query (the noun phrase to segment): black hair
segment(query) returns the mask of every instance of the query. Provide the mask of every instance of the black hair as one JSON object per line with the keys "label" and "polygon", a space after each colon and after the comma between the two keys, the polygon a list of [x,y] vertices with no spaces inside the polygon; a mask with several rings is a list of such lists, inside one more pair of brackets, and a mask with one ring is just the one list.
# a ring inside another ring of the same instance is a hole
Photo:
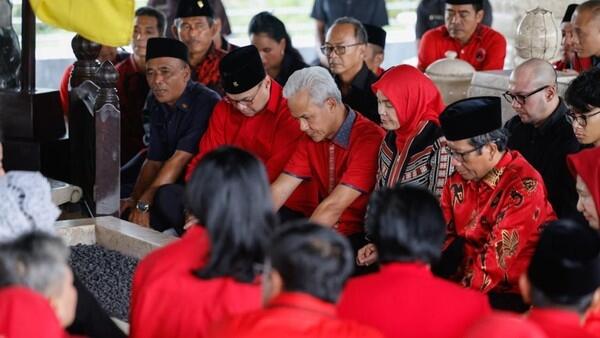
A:
{"label": "black hair", "polygon": [[355,36],[359,44],[360,43],[364,43],[364,44],[368,43],[368,36],[367,32],[362,23],[358,20],[352,17],[341,17],[337,19],[336,19],[332,25],[332,26],[342,24],[349,24],[353,26],[355,30]]}
{"label": "black hair", "polygon": [[291,39],[283,22],[275,16],[267,11],[263,11],[255,15],[250,21],[248,29],[248,35],[264,33],[272,39],[279,43],[283,40],[286,40],[285,54],[303,62],[303,59],[299,51],[293,47]]}
{"label": "black hair", "polygon": [[160,36],[163,37],[165,36],[166,24],[166,18],[165,14],[161,11],[155,8],[147,6],[138,8],[135,12],[135,17],[143,16],[147,16],[156,18],[157,22],[157,26]]}
{"label": "black hair", "polygon": [[366,226],[369,236],[378,249],[379,260],[383,263],[390,262],[411,262],[418,261],[429,264],[439,260],[445,235],[445,222],[437,199],[427,190],[412,185],[404,185],[391,188],[385,188],[374,193],[370,201],[367,217]]}
{"label": "black hair", "polygon": [[347,239],[341,235],[330,229],[307,221],[297,221],[285,225],[275,233],[271,239],[271,246],[267,254],[270,260],[272,268],[278,272],[283,281],[283,289],[287,291],[304,292],[327,302],[336,303],[345,283],[352,272],[354,265],[353,252]]}
{"label": "black hair", "polygon": [[576,113],[587,113],[596,107],[600,107],[600,68],[595,67],[583,72],[576,77],[569,85],[565,93],[565,101]]}
{"label": "black hair", "polygon": [[197,271],[196,275],[204,279],[228,276],[240,282],[252,283],[258,275],[257,266],[263,262],[265,245],[271,230],[276,225],[276,218],[273,208],[267,176],[264,166],[258,159],[246,151],[232,147],[222,147],[205,155],[193,173],[191,179],[186,186],[185,195],[186,206],[198,220],[200,225],[206,228],[211,244],[211,249],[206,265]]}

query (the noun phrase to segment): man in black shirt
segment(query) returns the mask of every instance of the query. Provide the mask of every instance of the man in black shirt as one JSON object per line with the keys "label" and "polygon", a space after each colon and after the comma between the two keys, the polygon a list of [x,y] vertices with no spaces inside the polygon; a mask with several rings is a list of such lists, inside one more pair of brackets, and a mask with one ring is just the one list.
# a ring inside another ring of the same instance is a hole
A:
{"label": "man in black shirt", "polygon": [[566,117],[568,109],[557,93],[556,73],[551,64],[541,59],[530,59],[516,68],[510,75],[508,91],[504,93],[504,98],[511,104],[517,115],[507,122],[505,126],[510,132],[508,147],[521,153],[527,160],[542,176],[546,185],[549,200],[559,218],[570,218],[584,222],[582,215],[576,210],[577,196],[574,179],[568,170],[566,163],[566,155],[580,151],[580,146]]}
{"label": "man in black shirt", "polygon": [[328,66],[342,94],[342,102],[349,106],[377,124],[381,123],[378,113],[377,99],[370,86],[377,80],[377,76],[368,68],[365,62],[365,58],[368,39],[367,33],[364,27],[358,20],[348,17],[343,17],[336,20],[327,33],[326,41],[321,50],[328,60]]}

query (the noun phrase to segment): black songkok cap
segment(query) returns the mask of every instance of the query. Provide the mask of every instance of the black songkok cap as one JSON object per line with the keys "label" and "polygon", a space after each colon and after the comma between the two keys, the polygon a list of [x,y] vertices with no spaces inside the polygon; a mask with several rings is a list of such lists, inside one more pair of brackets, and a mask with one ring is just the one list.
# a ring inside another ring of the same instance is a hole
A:
{"label": "black songkok cap", "polygon": [[483,6],[483,0],[446,0],[446,4],[459,5],[465,5],[470,4]]}
{"label": "black songkok cap", "polygon": [[569,4],[562,19],[561,23],[568,22],[570,22],[574,12],[576,9],[578,5],[579,4]]}
{"label": "black songkok cap", "polygon": [[368,36],[368,43],[374,44],[379,46],[383,49],[385,49],[386,39],[386,31],[383,29],[381,27],[369,24],[363,24]]}
{"label": "black songkok cap", "polygon": [[213,18],[215,17],[214,11],[211,6],[208,0],[179,0],[178,4],[175,18],[193,17],[198,16],[203,16]]}
{"label": "black songkok cap", "polygon": [[223,57],[219,66],[222,84],[224,91],[231,94],[238,94],[246,91],[252,88],[261,82],[265,78],[266,74],[257,48],[253,44],[235,49]]}
{"label": "black songkok cap", "polygon": [[475,136],[482,135],[501,128],[502,126],[502,120],[501,101],[499,97],[487,96],[477,97],[469,98],[457,101],[447,106],[440,116],[440,122],[443,133],[447,140],[453,141],[467,139]]}
{"label": "black songkok cap", "polygon": [[598,232],[586,225],[582,225],[571,220],[559,220],[551,223],[543,230],[527,271],[527,276],[534,287],[543,292],[546,296],[558,299],[573,299],[593,293],[600,285],[600,238]]}
{"label": "black songkok cap", "polygon": [[178,40],[167,38],[150,38],[147,42],[146,61],[155,58],[164,57],[168,57],[177,58],[182,60],[188,64],[188,49],[186,45],[182,42]]}

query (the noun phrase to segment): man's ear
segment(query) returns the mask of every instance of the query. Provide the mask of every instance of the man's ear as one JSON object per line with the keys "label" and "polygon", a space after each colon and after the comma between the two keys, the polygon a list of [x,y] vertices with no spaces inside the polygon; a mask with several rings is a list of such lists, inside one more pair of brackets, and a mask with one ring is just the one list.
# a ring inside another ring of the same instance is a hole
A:
{"label": "man's ear", "polygon": [[270,269],[267,275],[262,276],[268,280],[262,280],[262,296],[263,306],[267,305],[270,301],[279,295],[283,290],[283,281],[281,275],[274,269]]}
{"label": "man's ear", "polygon": [[483,9],[482,9],[476,12],[476,19],[477,23],[481,23],[484,17],[485,13]]}
{"label": "man's ear", "polygon": [[173,36],[174,37],[179,40],[179,37],[177,27],[174,23],[171,27],[171,31]]}
{"label": "man's ear", "polygon": [[526,273],[524,273],[520,276],[519,281],[519,287],[521,295],[523,299],[526,304],[531,304],[531,285]]}
{"label": "man's ear", "polygon": [[381,67],[384,61],[384,53],[377,53],[378,54],[375,54],[374,58],[375,64],[376,62],[377,67]]}
{"label": "man's ear", "polygon": [[213,32],[212,32],[214,37],[220,37],[220,35],[222,27],[222,23],[220,19],[221,18],[216,18],[214,19],[213,20],[213,24],[212,26]]}

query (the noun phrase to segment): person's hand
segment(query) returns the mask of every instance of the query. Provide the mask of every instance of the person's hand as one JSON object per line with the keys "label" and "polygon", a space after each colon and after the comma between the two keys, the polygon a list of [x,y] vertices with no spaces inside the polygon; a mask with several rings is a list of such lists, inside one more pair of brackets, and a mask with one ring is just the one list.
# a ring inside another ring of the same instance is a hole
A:
{"label": "person's hand", "polygon": [[131,213],[129,217],[129,221],[144,227],[149,227],[149,213],[147,212],[142,212],[136,208],[134,208]]}
{"label": "person's hand", "polygon": [[360,266],[367,266],[371,264],[376,262],[378,258],[378,254],[377,249],[375,245],[371,243],[368,244],[359,249],[356,258],[356,264]]}
{"label": "person's hand", "polygon": [[135,201],[132,199],[130,198],[120,199],[120,209],[119,214],[121,215],[126,211],[129,209],[134,208],[135,208]]}
{"label": "person's hand", "polygon": [[190,228],[191,226],[199,224],[197,218],[190,213],[188,212],[186,215],[185,223],[183,229],[186,230]]}

